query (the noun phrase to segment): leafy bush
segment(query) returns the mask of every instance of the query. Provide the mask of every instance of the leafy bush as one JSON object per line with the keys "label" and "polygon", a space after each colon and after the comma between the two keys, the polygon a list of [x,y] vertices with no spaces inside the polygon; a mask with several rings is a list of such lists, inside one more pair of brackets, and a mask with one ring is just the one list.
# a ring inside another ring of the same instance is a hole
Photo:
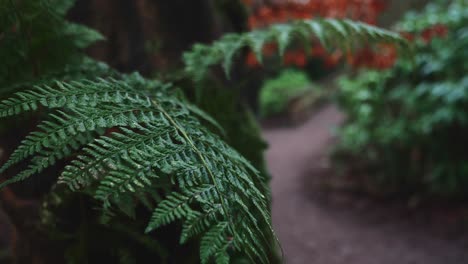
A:
{"label": "leafy bush", "polygon": [[372,180],[384,184],[386,190],[413,192],[417,190],[443,195],[466,195],[468,190],[468,152],[466,148],[468,141],[468,90],[468,5],[467,1],[454,1],[450,4],[445,1],[440,1],[436,4],[430,4],[421,14],[409,13],[399,27],[413,38],[415,43],[415,61],[401,60],[394,68],[383,71],[365,71],[352,78],[342,78],[338,99],[340,105],[349,118],[346,123],[340,130],[340,141],[339,148],[342,154],[348,153],[355,157],[348,165],[355,168],[359,165],[362,173],[371,175]]}
{"label": "leafy bush", "polygon": [[[242,146],[264,148],[247,111],[235,117],[235,104],[227,104],[224,112],[218,112],[217,121],[187,100],[183,92],[206,84],[212,66],[222,65],[229,74],[233,58],[247,46],[257,52],[260,62],[262,48],[268,42],[278,42],[282,52],[298,36],[307,41],[317,35],[324,43],[365,41],[369,39],[407,44],[398,35],[360,23],[337,20],[298,21],[244,34],[229,34],[210,45],[196,45],[184,55],[185,68],[168,81],[146,79],[137,73],[123,74],[84,55],[82,49],[102,37],[96,32],[65,20],[65,14],[75,1],[69,0],[0,1],[0,40],[2,44],[0,54],[5,60],[0,66],[0,89],[14,94],[0,102],[0,117],[12,117],[27,112],[35,112],[40,121],[36,129],[23,140],[0,170],[2,176],[7,173],[11,177],[1,182],[0,187],[51,173],[47,169],[54,168],[62,173],[52,173],[53,183],[43,195],[40,220],[32,231],[31,248],[48,247],[46,252],[52,251],[48,242],[54,241],[59,251],[51,253],[57,263],[84,263],[91,260],[115,263],[147,262],[149,258],[156,263],[224,263],[247,260],[252,263],[273,263],[276,250],[276,240],[271,224],[268,178],[226,141],[234,145],[260,167],[262,160],[257,151],[251,153]],[[205,109],[220,109],[205,98],[197,103]],[[244,122],[250,125],[236,127],[235,122]]]}
{"label": "leafy bush", "polygon": [[278,77],[274,79],[266,80],[261,89],[260,94],[260,112],[263,117],[281,113],[285,111],[291,99],[306,92],[318,92],[316,87],[312,86],[311,82],[308,77],[304,72],[290,69],[291,70],[286,70],[280,73]]}

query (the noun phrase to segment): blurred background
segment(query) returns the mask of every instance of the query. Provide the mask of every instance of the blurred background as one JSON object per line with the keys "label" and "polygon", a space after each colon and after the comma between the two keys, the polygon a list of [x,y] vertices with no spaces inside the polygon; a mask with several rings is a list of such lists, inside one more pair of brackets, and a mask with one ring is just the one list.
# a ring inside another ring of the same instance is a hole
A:
{"label": "blurred background", "polygon": [[[292,45],[281,59],[276,55],[278,47],[271,43],[264,47],[265,62],[261,65],[251,51],[245,50],[234,64],[231,78],[222,77],[222,71],[214,68],[212,84],[215,88],[202,91],[216,99],[200,99],[197,103],[220,122],[233,136],[234,145],[257,166],[263,166],[271,177],[273,223],[280,240],[286,263],[343,264],[461,264],[468,263],[468,135],[468,1],[462,0],[244,0],[240,1],[228,0],[78,0],[67,16],[70,20],[84,24],[102,33],[107,39],[87,49],[87,53],[123,72],[138,71],[149,77],[166,78],[182,66],[181,55],[195,43],[210,43],[228,32],[247,32],[290,20],[325,17],[354,19],[400,32],[413,46],[411,58],[402,58],[396,46],[385,44],[361,47],[347,53],[324,48],[317,42],[306,48]],[[29,228],[23,222],[34,222],[36,204],[49,183],[36,181],[28,185],[2,191],[2,209],[0,216],[0,263],[6,262],[12,245]],[[0,161],[4,161],[24,132],[5,133],[0,142]],[[217,95],[216,89],[227,89],[247,110],[229,109],[224,102],[231,99]],[[235,138],[239,130],[250,131],[251,137]],[[266,149],[265,164],[262,154]]]}

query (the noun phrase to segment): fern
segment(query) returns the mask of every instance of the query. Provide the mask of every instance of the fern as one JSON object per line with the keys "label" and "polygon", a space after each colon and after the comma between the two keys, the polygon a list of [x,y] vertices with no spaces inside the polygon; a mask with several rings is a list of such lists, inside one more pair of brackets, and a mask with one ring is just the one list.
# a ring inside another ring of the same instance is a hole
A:
{"label": "fern", "polygon": [[228,222],[220,222],[210,230],[206,234],[201,241],[201,263],[207,263],[211,255],[213,255],[217,252],[223,252],[226,250],[219,250],[222,248],[226,248],[232,242],[228,239],[226,239],[227,236],[226,231],[228,226]]}
{"label": "fern", "polygon": [[303,20],[291,22],[284,24],[277,24],[265,29],[252,31],[247,33],[237,34],[226,34],[219,40],[210,45],[197,44],[189,51],[184,54],[185,67],[185,71],[196,80],[200,80],[204,77],[211,66],[221,64],[228,76],[231,69],[234,58],[238,52],[247,47],[253,51],[260,62],[263,62],[263,47],[268,43],[274,42],[278,44],[279,53],[281,57],[288,47],[295,41],[299,40],[307,46],[314,40],[314,37],[320,41],[323,46],[330,49],[335,48],[348,50],[360,44],[367,42],[371,43],[382,42],[387,42],[396,43],[401,47],[403,51],[408,50],[408,43],[402,38],[398,34],[363,23],[349,20],[325,19],[316,19],[312,20]]}
{"label": "fern", "polygon": [[[73,190],[91,190],[95,198],[102,201],[105,208],[110,209],[115,205],[119,207],[129,207],[122,201],[133,201],[124,198],[129,194],[142,201],[142,193],[148,193],[155,188],[154,179],[166,178],[179,186],[180,191],[173,191],[156,207],[145,232],[150,232],[161,226],[180,220],[189,228],[184,233],[184,241],[193,236],[202,235],[205,240],[214,233],[205,231],[223,222],[227,225],[218,235],[217,246],[209,251],[202,250],[204,259],[225,256],[230,248],[223,246],[228,237],[234,237],[232,243],[236,249],[250,254],[252,259],[260,258],[265,263],[268,258],[266,244],[260,237],[272,238],[271,230],[260,229],[261,225],[271,225],[265,197],[258,189],[263,188],[256,171],[247,161],[215,135],[203,128],[192,114],[193,106],[187,107],[178,99],[168,94],[167,85],[145,80],[136,74],[118,79],[103,79],[57,82],[53,85],[43,85],[29,91],[17,93],[14,97],[3,101],[0,105],[0,116],[9,116],[43,107],[51,109],[50,119],[39,124],[39,132],[33,132],[24,140],[1,170],[5,170],[28,157],[33,157],[28,168],[2,184],[2,186],[28,178],[54,164],[57,160],[71,156],[79,149],[81,154],[73,159],[59,178],[59,182],[65,183]],[[118,127],[119,131],[103,135],[102,129]],[[233,221],[237,218],[242,218],[247,226],[239,226]],[[247,232],[251,235],[242,237],[238,235]],[[264,217],[257,220],[252,214]]]}

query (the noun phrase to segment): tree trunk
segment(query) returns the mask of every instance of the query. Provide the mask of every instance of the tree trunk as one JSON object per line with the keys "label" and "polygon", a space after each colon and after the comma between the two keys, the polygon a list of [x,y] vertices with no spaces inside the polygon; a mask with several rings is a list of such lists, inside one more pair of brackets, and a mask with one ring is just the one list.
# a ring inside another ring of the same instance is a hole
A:
{"label": "tree trunk", "polygon": [[79,0],[69,14],[70,19],[95,29],[103,34],[107,40],[90,48],[89,53],[92,57],[106,62],[122,72],[139,71],[144,74],[148,74],[180,64],[180,56],[183,51],[188,49],[194,42],[210,42],[218,37],[221,31],[221,26],[215,15],[215,7],[212,0],[194,0],[190,1],[179,0]]}

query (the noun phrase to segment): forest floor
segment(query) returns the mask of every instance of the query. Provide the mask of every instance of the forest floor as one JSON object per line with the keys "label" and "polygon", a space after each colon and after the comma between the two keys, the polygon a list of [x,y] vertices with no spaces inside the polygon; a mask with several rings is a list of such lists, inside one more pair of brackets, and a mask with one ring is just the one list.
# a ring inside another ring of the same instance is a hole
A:
{"label": "forest floor", "polygon": [[270,146],[266,156],[272,176],[273,208],[273,223],[282,245],[286,264],[468,264],[468,234],[451,215],[453,210],[444,206],[427,208],[410,209],[406,203],[391,201],[377,201],[364,195],[352,195],[342,192],[322,193],[316,185],[317,178],[331,176],[332,172],[328,163],[327,155],[333,142],[331,128],[336,127],[344,118],[334,106],[325,106],[302,125],[295,127],[264,128],[264,135]]}

